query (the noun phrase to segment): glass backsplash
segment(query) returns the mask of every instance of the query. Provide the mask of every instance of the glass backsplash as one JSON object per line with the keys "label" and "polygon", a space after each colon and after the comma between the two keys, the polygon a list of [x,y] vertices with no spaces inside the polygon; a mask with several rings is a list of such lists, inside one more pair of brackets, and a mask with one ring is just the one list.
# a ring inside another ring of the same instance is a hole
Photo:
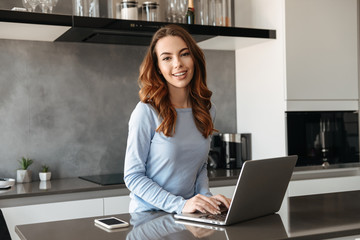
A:
{"label": "glass backsplash", "polygon": [[289,155],[295,154],[299,156],[297,166],[327,165],[359,162],[359,137],[358,116],[358,112],[350,111],[322,111],[318,112],[286,112],[287,124],[287,146]]}

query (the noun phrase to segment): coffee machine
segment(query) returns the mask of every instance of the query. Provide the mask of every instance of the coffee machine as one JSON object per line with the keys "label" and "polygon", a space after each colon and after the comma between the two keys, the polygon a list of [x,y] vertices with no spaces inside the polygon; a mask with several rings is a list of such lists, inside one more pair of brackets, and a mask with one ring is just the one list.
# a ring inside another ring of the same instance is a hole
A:
{"label": "coffee machine", "polygon": [[212,136],[210,149],[209,156],[209,168],[217,168],[232,169],[241,168],[244,161],[251,159],[251,133],[219,133]]}

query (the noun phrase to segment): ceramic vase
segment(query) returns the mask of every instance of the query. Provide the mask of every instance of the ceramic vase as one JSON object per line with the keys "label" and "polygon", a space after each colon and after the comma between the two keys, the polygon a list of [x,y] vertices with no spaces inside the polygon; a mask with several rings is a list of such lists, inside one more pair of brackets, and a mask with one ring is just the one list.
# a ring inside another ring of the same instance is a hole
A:
{"label": "ceramic vase", "polygon": [[49,181],[51,178],[51,172],[39,172],[39,177],[41,181]]}
{"label": "ceramic vase", "polygon": [[29,170],[24,170],[21,169],[17,170],[17,183],[24,183],[31,182],[31,171]]}

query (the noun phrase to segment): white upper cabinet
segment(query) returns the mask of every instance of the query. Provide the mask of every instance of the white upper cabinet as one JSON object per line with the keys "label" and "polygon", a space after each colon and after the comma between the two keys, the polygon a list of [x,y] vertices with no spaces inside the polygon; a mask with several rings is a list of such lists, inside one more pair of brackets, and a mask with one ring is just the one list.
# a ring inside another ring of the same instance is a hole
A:
{"label": "white upper cabinet", "polygon": [[285,0],[286,61],[286,88],[287,110],[292,111],[333,110],[358,110],[358,26],[357,13],[358,11],[357,0]]}

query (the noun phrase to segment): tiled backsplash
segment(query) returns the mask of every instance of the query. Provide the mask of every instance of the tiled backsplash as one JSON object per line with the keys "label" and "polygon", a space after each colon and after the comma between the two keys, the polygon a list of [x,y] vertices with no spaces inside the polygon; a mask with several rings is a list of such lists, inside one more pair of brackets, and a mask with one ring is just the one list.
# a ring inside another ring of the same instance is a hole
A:
{"label": "tiled backsplash", "polygon": [[[63,178],[87,175],[122,172],[127,138],[127,125],[131,112],[139,100],[137,79],[139,67],[147,47],[93,44],[36,42],[31,41],[0,40],[0,163],[0,177],[15,177],[19,165],[18,160],[23,156],[32,158],[36,161],[29,167],[33,172],[33,179],[37,179],[41,164],[49,165],[54,178]],[[235,55],[233,51],[220,51],[206,50],[208,81],[209,88],[213,91],[213,101],[217,108],[215,127],[221,132],[236,132]]]}

